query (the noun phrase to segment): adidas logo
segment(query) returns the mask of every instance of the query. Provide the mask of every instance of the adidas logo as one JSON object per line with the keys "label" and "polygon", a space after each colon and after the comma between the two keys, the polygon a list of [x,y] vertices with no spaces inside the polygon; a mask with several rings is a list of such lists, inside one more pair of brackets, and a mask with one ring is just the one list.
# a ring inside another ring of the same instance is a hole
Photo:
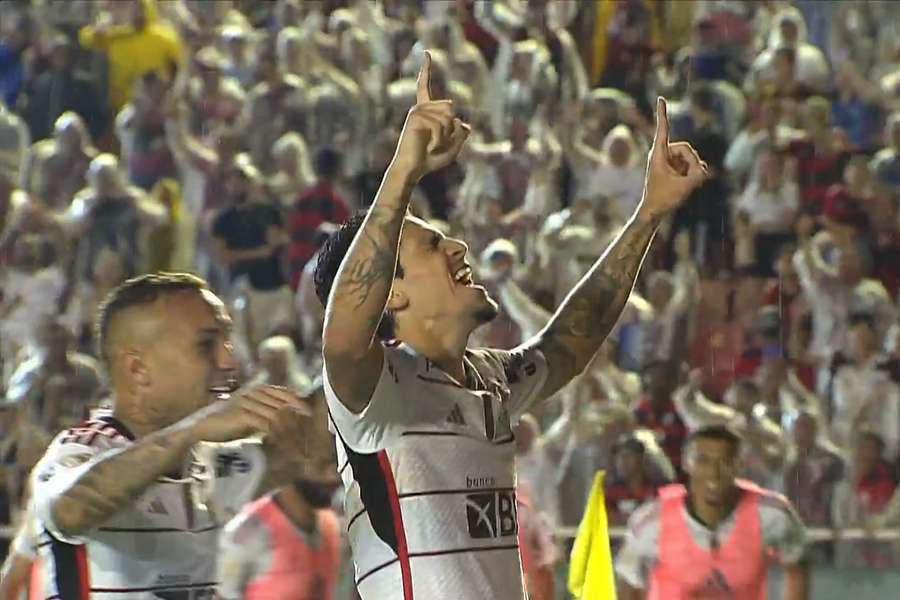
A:
{"label": "adidas logo", "polygon": [[457,425],[466,426],[467,424],[460,409],[458,405],[454,405],[453,409],[448,416],[446,422],[451,423]]}
{"label": "adidas logo", "polygon": [[704,583],[700,591],[703,594],[713,594],[713,595],[731,592],[732,590],[725,576],[716,568],[708,577]]}
{"label": "adidas logo", "polygon": [[161,499],[157,498],[151,502],[148,511],[151,514],[167,515],[169,514],[164,504]]}

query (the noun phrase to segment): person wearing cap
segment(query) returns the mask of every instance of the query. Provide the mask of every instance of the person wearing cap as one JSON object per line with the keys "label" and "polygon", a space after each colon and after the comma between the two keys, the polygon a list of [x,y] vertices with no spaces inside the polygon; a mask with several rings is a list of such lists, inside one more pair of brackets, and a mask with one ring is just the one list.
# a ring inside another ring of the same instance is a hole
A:
{"label": "person wearing cap", "polygon": [[697,429],[687,440],[684,451],[684,464],[688,477],[688,485],[676,484],[660,487],[657,497],[636,510],[629,520],[624,544],[616,558],[615,567],[619,582],[619,599],[684,600],[697,597],[736,600],[762,600],[768,596],[768,569],[773,561],[779,563],[784,570],[783,600],[808,600],[810,596],[809,572],[806,564],[807,546],[805,529],[790,502],[779,494],[738,478],[741,467],[741,437],[726,427],[719,425]]}

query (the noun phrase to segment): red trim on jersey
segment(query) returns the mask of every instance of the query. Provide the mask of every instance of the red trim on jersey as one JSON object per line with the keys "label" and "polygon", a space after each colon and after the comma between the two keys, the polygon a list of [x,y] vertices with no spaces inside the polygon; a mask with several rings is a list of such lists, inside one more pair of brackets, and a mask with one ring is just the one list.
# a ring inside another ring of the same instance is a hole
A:
{"label": "red trim on jersey", "polygon": [[39,557],[32,562],[30,569],[27,600],[43,600],[45,596],[43,588],[42,569],[42,559]]}
{"label": "red trim on jersey", "polygon": [[413,594],[410,562],[405,532],[400,505],[398,492],[390,463],[386,451],[383,450],[377,453],[378,461],[383,473],[388,493],[388,497],[393,517],[395,533],[397,540],[397,550],[402,580],[404,600],[413,600]]}
{"label": "red trim on jersey", "polygon": [[87,558],[87,550],[85,545],[78,545],[75,550],[75,556],[79,578],[80,598],[86,600],[90,600],[90,583],[89,564]]}

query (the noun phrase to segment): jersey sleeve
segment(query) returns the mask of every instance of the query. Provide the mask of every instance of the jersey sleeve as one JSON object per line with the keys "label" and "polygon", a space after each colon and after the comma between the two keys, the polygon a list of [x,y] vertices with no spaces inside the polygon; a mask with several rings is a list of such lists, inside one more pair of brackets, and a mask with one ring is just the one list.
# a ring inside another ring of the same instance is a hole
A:
{"label": "jersey sleeve", "polygon": [[499,361],[509,392],[507,407],[511,422],[515,423],[522,415],[529,411],[540,398],[540,394],[548,375],[548,365],[546,359],[541,351],[535,348],[520,348],[513,350],[500,350],[492,349],[488,351],[493,358]]}
{"label": "jersey sleeve", "polygon": [[224,527],[221,534],[217,562],[218,597],[224,600],[239,600],[244,597],[247,585],[254,579],[262,575],[267,571],[271,553],[271,543],[267,528],[252,514],[239,514]]}
{"label": "jersey sleeve", "polygon": [[81,536],[67,536],[61,533],[54,521],[52,513],[52,507],[55,501],[95,464],[103,458],[118,450],[111,448],[104,448],[84,443],[64,432],[53,441],[32,472],[32,502],[35,518],[41,528],[45,528],[52,536],[60,541],[71,544],[83,544],[86,538]]}
{"label": "jersey sleeve", "polygon": [[197,499],[211,511],[219,523],[225,523],[234,517],[242,507],[257,496],[267,468],[266,460],[261,441],[252,439],[221,443],[205,442],[197,445],[194,451],[199,470],[196,476],[199,480],[198,492],[201,496]]}
{"label": "jersey sleeve", "polygon": [[38,526],[35,518],[29,512],[25,517],[10,545],[10,553],[18,555],[34,560],[38,558]]}
{"label": "jersey sleeve", "polygon": [[624,542],[615,560],[615,570],[618,576],[630,586],[637,589],[647,589],[649,582],[649,574],[657,560],[659,528],[659,519],[660,509],[658,500],[654,500],[645,504],[636,510],[628,520],[627,530]]}
{"label": "jersey sleeve", "polygon": [[339,439],[355,451],[370,452],[382,449],[391,435],[404,427],[420,420],[421,416],[416,412],[421,408],[409,398],[416,393],[416,358],[401,350],[385,347],[381,372],[367,406],[359,413],[351,412],[339,398],[330,381],[340,378],[340,373],[329,373],[327,365],[323,366],[323,381],[326,400],[331,418],[329,426]]}
{"label": "jersey sleeve", "polygon": [[760,514],[761,532],[764,546],[767,553],[783,565],[792,565],[800,563],[806,558],[808,547],[808,540],[805,527],[790,502],[781,495],[773,495],[760,500]]}

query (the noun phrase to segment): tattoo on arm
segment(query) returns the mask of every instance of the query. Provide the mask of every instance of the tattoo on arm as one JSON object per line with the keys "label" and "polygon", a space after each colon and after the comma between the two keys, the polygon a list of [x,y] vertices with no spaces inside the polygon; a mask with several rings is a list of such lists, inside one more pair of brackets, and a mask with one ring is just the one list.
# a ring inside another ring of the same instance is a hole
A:
{"label": "tattoo on arm", "polygon": [[399,238],[405,211],[378,207],[374,207],[361,228],[362,239],[358,241],[336,284],[336,297],[346,297],[352,299],[354,308],[361,308],[376,286],[386,296],[393,280],[396,266]]}
{"label": "tattoo on arm", "polygon": [[188,452],[191,444],[190,437],[185,430],[174,430],[169,429],[152,434],[130,447],[100,461],[84,474],[54,502],[51,510],[53,519],[58,528],[66,535],[77,535],[100,525],[135,500],[159,477],[177,467]]}
{"label": "tattoo on arm", "polygon": [[401,233],[414,183],[406,173],[389,168],[376,197],[340,268],[330,297],[323,336],[325,345],[332,350],[332,358],[343,356],[358,356],[358,352],[370,349],[391,291],[397,265]]}
{"label": "tattoo on arm", "polygon": [[567,296],[539,337],[537,344],[550,364],[550,374],[544,389],[544,397],[551,395],[580,373],[595,354],[618,319],[633,288],[635,280],[658,225],[655,221],[636,219],[630,222],[611,246]]}

